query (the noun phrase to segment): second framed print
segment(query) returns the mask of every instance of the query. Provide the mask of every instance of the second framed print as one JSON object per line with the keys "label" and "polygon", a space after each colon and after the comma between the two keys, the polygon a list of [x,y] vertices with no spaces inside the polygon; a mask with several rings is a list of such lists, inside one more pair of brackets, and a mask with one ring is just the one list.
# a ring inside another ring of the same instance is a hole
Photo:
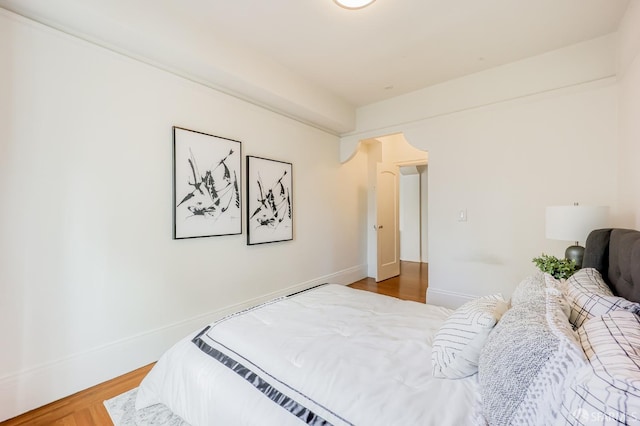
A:
{"label": "second framed print", "polygon": [[293,232],[292,164],[253,156],[246,156],[247,178],[247,244],[251,245],[292,240]]}

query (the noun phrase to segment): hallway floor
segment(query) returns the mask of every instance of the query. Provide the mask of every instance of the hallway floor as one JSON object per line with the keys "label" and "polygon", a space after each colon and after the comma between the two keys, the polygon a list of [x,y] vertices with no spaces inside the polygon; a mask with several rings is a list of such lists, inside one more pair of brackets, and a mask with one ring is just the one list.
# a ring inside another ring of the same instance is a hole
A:
{"label": "hallway floor", "polygon": [[428,264],[426,263],[401,261],[400,270],[400,275],[380,282],[376,283],[374,278],[366,278],[349,285],[349,287],[370,291],[395,297],[402,299],[426,303],[426,292],[428,285]]}

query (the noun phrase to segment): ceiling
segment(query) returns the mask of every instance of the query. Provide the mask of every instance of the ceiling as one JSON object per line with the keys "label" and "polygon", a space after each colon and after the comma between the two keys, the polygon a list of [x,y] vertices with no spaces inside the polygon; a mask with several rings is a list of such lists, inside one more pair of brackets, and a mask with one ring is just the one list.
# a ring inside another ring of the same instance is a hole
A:
{"label": "ceiling", "polygon": [[368,104],[451,79],[597,37],[615,31],[627,5],[625,0],[377,0],[368,8],[353,11],[339,8],[330,0],[271,0],[267,1],[235,0],[231,2],[209,1],[201,18],[238,41],[273,58],[285,66],[323,86],[357,106]]}
{"label": "ceiling", "polygon": [[155,62],[178,60],[178,53],[172,58],[162,58],[172,48],[183,56],[174,68],[187,67],[186,55],[190,51],[202,61],[208,56],[208,67],[217,69],[219,76],[225,74],[229,81],[216,84],[243,87],[239,82],[233,83],[230,76],[241,76],[245,83],[251,80],[264,87],[266,79],[284,86],[283,80],[317,94],[322,93],[329,109],[329,98],[347,108],[356,108],[469,74],[615,32],[629,0],[379,0],[363,10],[345,10],[329,0],[0,0],[0,6],[36,20],[117,49],[133,52],[135,56],[153,56],[152,40],[161,40],[165,50],[156,48]]}

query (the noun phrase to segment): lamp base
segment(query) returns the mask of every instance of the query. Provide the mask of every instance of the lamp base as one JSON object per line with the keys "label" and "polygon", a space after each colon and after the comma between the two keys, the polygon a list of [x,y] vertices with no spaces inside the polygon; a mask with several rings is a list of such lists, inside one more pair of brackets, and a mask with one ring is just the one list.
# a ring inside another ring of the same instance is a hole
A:
{"label": "lamp base", "polygon": [[579,270],[582,266],[584,255],[585,248],[578,245],[574,245],[567,248],[565,252],[565,258],[569,260],[573,260],[576,264],[576,265]]}

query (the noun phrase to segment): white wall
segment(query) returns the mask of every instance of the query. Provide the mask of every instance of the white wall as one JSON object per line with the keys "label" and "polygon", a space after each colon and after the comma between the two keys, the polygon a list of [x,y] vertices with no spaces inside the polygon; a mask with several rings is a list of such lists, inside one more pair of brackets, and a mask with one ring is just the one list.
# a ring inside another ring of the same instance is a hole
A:
{"label": "white wall", "polygon": [[[501,291],[508,296],[519,280],[534,270],[531,259],[543,252],[561,256],[568,243],[544,239],[544,210],[547,205],[579,203],[611,206],[615,223],[619,223],[617,204],[619,154],[617,149],[618,129],[617,98],[614,57],[615,37],[607,36],[599,39],[445,83],[418,93],[363,108],[358,111],[358,132],[342,138],[341,159],[347,159],[360,139],[380,134],[403,132],[411,145],[429,152],[429,287],[427,300],[432,303],[454,306],[471,296]],[[459,209],[467,209],[468,222],[457,222]]]}
{"label": "white wall", "polygon": [[400,203],[399,207],[400,221],[399,227],[400,231],[400,259],[404,261],[421,262],[421,256],[420,205],[421,202],[420,187],[420,173],[405,175],[401,173],[400,180]]}
{"label": "white wall", "polygon": [[138,19],[147,14],[148,3],[142,2],[88,2],[81,0],[2,0],[3,6],[18,13],[82,38],[118,51],[126,55],[163,67],[185,77],[281,113],[337,134],[354,129],[355,115],[353,106],[341,98],[316,84],[311,83],[278,62],[232,40],[224,31],[212,32],[207,21],[195,22],[180,11],[181,4],[155,6],[154,19]]}
{"label": "white wall", "polygon": [[429,263],[429,258],[428,245],[429,240],[428,225],[428,206],[429,202],[428,195],[428,166],[419,166],[421,183],[420,182],[421,190],[421,220],[422,224],[421,229],[422,234],[421,237],[421,245],[422,262]]}
{"label": "white wall", "polygon": [[[361,107],[356,112],[356,129],[353,134],[364,133],[372,129],[377,130],[403,123],[416,122],[424,119],[466,110],[493,103],[539,93],[554,88],[568,87],[615,75],[615,50],[616,36],[608,35],[557,50],[435,85],[387,100]],[[397,132],[396,129],[370,137]]]}
{"label": "white wall", "polygon": [[602,37],[467,76],[442,83],[384,101],[364,106],[356,111],[357,120],[356,131],[341,135],[340,161],[347,161],[354,153],[360,141],[385,135],[401,133],[409,126],[447,115],[459,113],[529,96],[533,96],[562,88],[569,89],[583,84],[600,81],[615,77],[616,73],[615,59],[617,38],[614,34]]}
{"label": "white wall", "polygon": [[[549,94],[537,99],[528,99],[433,120],[406,132],[407,139],[417,146],[428,149],[430,154],[429,173],[429,300],[433,303],[448,303],[449,292],[469,295],[502,292],[508,295],[519,281],[533,270],[531,259],[543,252],[561,256],[569,242],[556,242],[544,239],[544,212],[547,205],[570,204],[575,201],[588,205],[609,205],[616,214],[617,150],[609,141],[617,136],[615,86],[611,84]],[[457,216],[460,209],[467,209],[467,222],[457,222]]]}
{"label": "white wall", "polygon": [[620,114],[620,146],[619,167],[620,171],[619,180],[620,212],[623,219],[623,225],[631,228],[640,229],[640,90],[640,3],[631,1],[620,26],[618,44],[618,66]]}
{"label": "white wall", "polygon": [[[32,22],[0,9],[0,236],[0,421],[154,361],[175,339],[232,310],[320,282],[348,283],[366,276],[366,157],[341,166],[338,162],[338,138],[314,128]],[[293,162],[295,238],[290,242],[247,247],[244,235],[172,241],[172,124],[243,141],[243,153]]]}
{"label": "white wall", "polygon": [[416,174],[401,175],[400,184],[400,258],[404,261],[421,262],[428,263],[428,217],[427,213],[428,207],[428,186],[427,165],[422,166],[411,166],[410,169],[417,170]]}

